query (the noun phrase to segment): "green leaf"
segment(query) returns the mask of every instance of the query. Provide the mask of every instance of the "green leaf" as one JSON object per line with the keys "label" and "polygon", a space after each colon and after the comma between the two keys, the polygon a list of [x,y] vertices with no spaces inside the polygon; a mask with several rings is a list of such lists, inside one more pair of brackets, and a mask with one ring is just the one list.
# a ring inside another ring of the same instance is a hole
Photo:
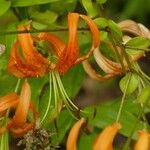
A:
{"label": "green leaf", "polygon": [[122,41],[122,37],[123,35],[121,30],[115,22],[111,20],[108,20],[108,25],[112,34],[113,38],[117,41]]}
{"label": "green leaf", "polygon": [[[1,55],[0,56],[0,72],[6,70],[7,65],[10,53],[11,48],[16,39],[16,35],[15,34],[11,35],[7,35],[3,36],[4,40],[3,39],[3,43],[0,44],[4,44],[6,47],[6,48],[5,52]],[[18,30],[16,28],[16,24],[12,24],[8,27],[9,28],[5,30],[6,32],[9,31],[7,32],[12,31]]]}
{"label": "green leaf", "polygon": [[32,21],[32,27],[38,30],[42,30],[47,28],[49,26],[44,24],[43,24],[36,21]]}
{"label": "green leaf", "polygon": [[47,24],[47,25],[51,24],[55,22],[58,16],[56,13],[48,10],[44,12],[40,12],[36,11],[31,14],[31,18],[35,21],[39,22],[40,23]]}
{"label": "green leaf", "polygon": [[94,21],[99,28],[101,29],[105,29],[108,25],[108,20],[104,18],[97,18],[95,19],[94,20]]}
{"label": "green leaf", "polygon": [[93,133],[87,134],[81,132],[81,134],[79,138],[78,145],[78,150],[85,150],[83,149],[88,150],[92,150],[93,143],[98,133],[94,131],[91,132]]}
{"label": "green leaf", "polygon": [[92,18],[97,16],[99,14],[98,10],[97,5],[92,2],[92,0],[81,0],[81,2],[86,11],[89,17],[90,16]]}
{"label": "green leaf", "polygon": [[2,16],[5,12],[6,14],[6,11],[10,8],[11,4],[11,1],[1,0],[0,1],[0,6],[1,4],[0,12],[0,16]]}
{"label": "green leaf", "polygon": [[132,47],[135,49],[130,48],[126,48],[127,53],[131,55],[137,55],[144,54],[144,50],[140,50],[141,47],[141,49],[148,48],[150,45],[150,40],[146,38],[142,37],[136,37],[134,38],[133,38],[126,43],[126,46]]}
{"label": "green leaf", "polygon": [[14,92],[16,84],[17,84],[17,78],[14,77],[7,74],[9,73],[6,72],[1,72],[0,77],[0,90],[1,88],[0,96],[3,96],[11,92]]}
{"label": "green leaf", "polygon": [[106,3],[107,0],[97,0],[95,1],[99,4],[103,4]]}
{"label": "green leaf", "polygon": [[56,127],[54,125],[50,127],[51,132],[55,133],[52,139],[52,144],[56,145],[60,144],[66,135],[68,131],[71,127],[75,121],[75,120],[70,114],[69,112],[68,114],[68,110],[63,110],[60,114],[56,121],[57,126],[57,130]]}
{"label": "green leaf", "polygon": [[130,83],[129,84],[127,89],[126,94],[131,94],[137,89],[139,82],[139,78],[137,74],[132,73],[132,76],[129,72],[127,75],[126,73],[126,77],[125,75],[121,80],[119,84],[120,86],[121,91],[124,93],[126,88],[126,85],[129,79],[130,75],[131,75]]}
{"label": "green leaf", "polygon": [[82,65],[77,65],[75,66],[68,71],[62,78],[62,80],[64,87],[67,92],[67,94],[70,96],[68,97],[74,98],[79,91],[83,82],[83,81],[85,77],[85,73],[83,68]]}
{"label": "green leaf", "polygon": [[59,0],[13,0],[12,3],[12,7],[24,7],[28,6],[39,5],[43,4],[52,3],[57,1],[61,1]]}
{"label": "green leaf", "polygon": [[[137,103],[135,103],[133,98],[131,97],[132,98],[125,99],[125,103],[121,114],[120,122],[122,126],[121,130],[120,131],[121,134],[128,137],[131,133],[134,128],[135,130],[135,134],[134,132],[133,139],[134,137],[135,139],[137,130],[139,130],[143,128],[144,124],[144,122],[140,121],[139,120],[137,124],[135,124],[137,120],[137,116],[139,112],[139,108]],[[119,108],[121,100],[120,99],[118,100],[114,100],[110,102],[107,102],[96,107],[96,114],[95,118],[90,120],[90,124],[96,127],[103,128],[115,122],[116,120],[117,115]]]}
{"label": "green leaf", "polygon": [[149,101],[147,100],[150,100],[150,86],[145,86],[147,87],[143,88],[139,96],[138,97],[138,102],[143,103],[143,104]]}
{"label": "green leaf", "polygon": [[34,78],[29,78],[28,80],[31,87],[32,95],[32,100],[35,105],[36,103],[36,107],[38,108],[39,102],[39,98],[41,94],[42,90],[44,86],[48,81],[48,77],[46,76],[42,77]]}

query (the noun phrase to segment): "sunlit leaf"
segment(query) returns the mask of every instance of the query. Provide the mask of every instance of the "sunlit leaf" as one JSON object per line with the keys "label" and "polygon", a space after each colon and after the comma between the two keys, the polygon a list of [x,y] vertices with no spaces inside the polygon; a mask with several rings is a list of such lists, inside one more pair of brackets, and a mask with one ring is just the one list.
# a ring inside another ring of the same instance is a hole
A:
{"label": "sunlit leaf", "polygon": [[106,3],[107,0],[96,0],[97,3],[102,4]]}
{"label": "sunlit leaf", "polygon": [[15,7],[21,7],[30,6],[43,4],[52,3],[60,0],[13,0],[12,2],[12,6]]}
{"label": "sunlit leaf", "polygon": [[112,37],[117,41],[121,41],[122,39],[122,37],[123,35],[121,30],[115,22],[111,20],[108,20],[108,25],[111,32]]}
{"label": "sunlit leaf", "polygon": [[36,11],[31,14],[31,18],[35,21],[37,21],[44,24],[51,24],[55,22],[58,16],[56,13],[48,10],[44,12],[40,12]]}
{"label": "sunlit leaf", "polygon": [[97,18],[95,19],[94,20],[94,21],[99,28],[101,29],[105,29],[108,25],[108,20],[104,18]]}
{"label": "sunlit leaf", "polygon": [[96,17],[98,14],[99,13],[98,10],[97,6],[91,1],[93,0],[88,0],[84,1],[86,0],[81,0],[83,6],[87,12],[87,14],[91,17]]}
{"label": "sunlit leaf", "polygon": [[[137,74],[132,74],[132,75],[130,73],[126,74],[126,76],[123,77],[120,82],[119,84],[120,85],[120,88],[121,90],[124,94],[125,90],[126,90],[126,94],[132,94],[137,88],[139,83],[139,78]],[[127,90],[126,90],[126,86],[129,79],[130,78],[129,84]],[[130,75],[131,75],[131,78],[130,78]]]}
{"label": "sunlit leaf", "polygon": [[150,100],[150,86],[146,86],[145,89],[144,87],[138,97],[138,102],[143,103],[144,104]]}
{"label": "sunlit leaf", "polygon": [[148,48],[150,45],[150,40],[146,38],[142,37],[137,37],[130,39],[126,44],[126,46],[129,46],[129,48],[126,48],[127,53],[131,55],[136,55],[145,53],[144,52],[144,50],[140,50],[140,48],[143,49]]}
{"label": "sunlit leaf", "polygon": [[6,14],[6,11],[10,8],[11,4],[11,1],[1,0],[0,1],[0,6],[1,4],[0,12],[0,16],[2,16],[5,12]]}

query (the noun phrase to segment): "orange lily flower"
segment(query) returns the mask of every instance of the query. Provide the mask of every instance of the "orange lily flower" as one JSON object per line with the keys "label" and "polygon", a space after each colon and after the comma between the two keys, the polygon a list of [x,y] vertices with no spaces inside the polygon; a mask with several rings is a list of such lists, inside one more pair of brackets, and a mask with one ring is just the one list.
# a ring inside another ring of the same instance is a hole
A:
{"label": "orange lily flower", "polygon": [[[23,136],[25,134],[30,130],[34,128],[35,122],[35,120],[37,116],[37,114],[33,105],[30,101],[31,97],[31,90],[29,84],[25,81],[22,87],[21,93],[20,96],[16,96],[18,95],[15,93],[10,94],[1,98],[0,99],[0,113],[5,112],[8,110],[6,109],[14,108],[16,109],[15,114],[11,120],[9,122],[7,126],[4,126],[0,128],[1,134],[8,128],[13,134],[14,136],[19,137]],[[30,108],[33,112],[34,117],[34,121],[30,123],[27,123],[27,115]]]}
{"label": "orange lily flower", "polygon": [[[26,33],[18,34],[18,39],[14,44],[12,48],[8,65],[8,71],[14,75],[18,77],[28,77],[41,76],[48,72],[50,70],[48,69],[53,69],[63,74],[64,73],[71,67],[76,64],[88,58],[94,50],[96,48],[99,46],[99,31],[97,27],[93,21],[88,17],[84,15],[81,15],[77,13],[69,13],[68,18],[68,23],[69,35],[67,44],[66,44],[59,38],[57,36],[50,33],[41,33],[36,37],[32,38],[32,36],[28,33]],[[91,49],[83,56],[79,56],[79,52],[80,52],[78,43],[77,32],[77,28],[79,17],[80,17],[86,22],[90,29],[92,34],[93,39],[93,43]],[[52,64],[48,59],[43,57],[36,49],[33,44],[34,39],[39,40],[43,40],[48,41],[50,45],[52,45],[53,49],[53,53],[57,56],[57,60],[56,64]],[[29,30],[31,26],[24,27],[23,25],[19,25],[18,30],[19,31]],[[18,49],[20,45],[24,58],[24,60],[19,56]]]}
{"label": "orange lily flower", "polygon": [[149,150],[150,148],[150,136],[148,132],[146,131],[140,131],[139,134],[139,138],[134,147],[134,150]]}
{"label": "orange lily flower", "polygon": [[82,118],[76,122],[71,129],[67,140],[67,145],[66,146],[67,150],[77,150],[76,144],[77,146],[77,141],[79,133],[81,126],[85,123],[85,119],[83,118]]}
{"label": "orange lily flower", "polygon": [[113,140],[118,131],[121,127],[122,126],[118,123],[115,123],[111,125],[106,127],[103,131],[99,134],[94,142],[93,146],[93,150],[113,150],[113,146],[112,143],[113,145]]}

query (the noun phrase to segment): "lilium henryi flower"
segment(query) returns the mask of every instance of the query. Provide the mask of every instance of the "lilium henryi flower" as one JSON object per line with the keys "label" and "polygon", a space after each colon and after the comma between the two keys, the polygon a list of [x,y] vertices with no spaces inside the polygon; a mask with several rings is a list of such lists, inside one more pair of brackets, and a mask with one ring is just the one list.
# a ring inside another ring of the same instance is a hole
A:
{"label": "lilium henryi flower", "polygon": [[[48,72],[48,71],[53,69],[57,71],[62,74],[66,72],[69,68],[78,63],[88,58],[94,50],[94,49],[98,47],[100,42],[99,37],[99,31],[97,27],[93,21],[88,17],[84,15],[81,15],[77,13],[69,13],[68,16],[68,23],[69,35],[67,44],[66,44],[58,37],[57,36],[50,33],[41,33],[36,37],[32,37],[30,33],[24,33],[18,34],[18,39],[14,44],[12,48],[8,65],[8,71],[18,77],[28,77],[41,76]],[[79,49],[77,33],[77,27],[79,19],[80,16],[85,21],[89,27],[92,34],[92,38],[93,40],[91,49],[85,55],[81,56],[79,56],[80,49]],[[52,45],[53,51],[57,58],[57,60],[56,64],[52,64],[52,62],[43,56],[38,52],[33,44],[34,40],[41,40],[48,41],[49,44]],[[23,25],[19,25],[18,30],[19,31],[29,30],[31,26],[24,27]],[[24,60],[20,58],[18,51],[19,46],[20,47],[23,54]]]}
{"label": "lilium henryi flower", "polygon": [[[100,42],[99,35],[99,31],[97,27],[93,21],[87,16],[78,14],[79,13],[69,13],[68,16],[68,23],[69,35],[67,44],[63,44],[63,42],[59,39],[55,37],[55,39],[56,40],[52,41],[52,34],[46,33],[42,33],[39,35],[39,39],[45,40],[49,42],[49,43],[53,45],[53,48],[55,52],[58,57],[58,60],[54,67],[59,73],[65,73],[68,69],[74,65],[79,63],[82,61],[83,61],[89,57],[94,50],[98,47]],[[77,27],[79,19],[80,16],[85,22],[86,22],[89,27],[92,34],[92,36],[93,40],[91,49],[85,55],[81,56],[79,56],[80,49],[79,48],[77,34]],[[58,46],[57,44],[58,41]]]}
{"label": "lilium henryi flower", "polygon": [[139,137],[137,142],[136,143],[134,147],[134,150],[149,150],[150,148],[150,135],[148,131],[139,131]]}
{"label": "lilium henryi flower", "polygon": [[[86,60],[83,62],[83,66],[87,74],[91,77],[97,80],[107,80],[117,75],[119,75],[123,73],[123,70],[121,64],[111,60],[106,57],[101,53],[100,48],[96,48],[93,53],[94,58],[97,64],[106,74],[107,75],[102,76],[102,75],[97,73],[96,71],[89,62],[90,61]],[[135,36],[142,36],[146,38],[150,39],[150,32],[146,27],[141,24],[139,24],[131,20],[126,20],[119,23],[118,24],[123,33],[124,31],[125,35],[124,34],[123,39],[124,45],[130,38],[130,37],[126,35],[127,34]],[[138,61],[141,57],[145,56],[145,55],[144,51],[141,51],[141,52],[135,55],[130,55],[129,57],[130,63]],[[123,62],[125,69],[126,70],[130,69],[129,68],[126,60],[123,56]],[[108,47],[109,48],[114,52],[116,51],[111,43],[106,43]],[[116,46],[119,52],[121,52],[121,48],[118,46]]]}
{"label": "lilium henryi flower", "polygon": [[[8,109],[15,108],[15,113],[12,119],[11,118],[7,125],[5,125],[0,128],[1,134],[7,129],[9,129],[15,137],[20,137],[27,133],[30,130],[34,129],[35,121],[37,114],[33,105],[30,101],[31,97],[31,90],[29,84],[25,81],[22,87],[21,93],[19,97],[16,93],[12,93],[3,97],[0,98],[0,113],[4,112],[5,113]],[[29,109],[31,109],[33,113],[34,120],[31,123],[27,122],[27,117]]]}
{"label": "lilium henryi flower", "polygon": [[85,122],[85,120],[86,119],[82,118],[76,122],[71,129],[69,133],[69,135],[67,141],[67,145],[66,146],[67,150],[77,150],[77,146],[75,145],[77,145],[77,141],[80,130],[80,129]]}
{"label": "lilium henryi flower", "polygon": [[99,134],[94,142],[93,146],[93,150],[113,150],[113,144],[112,146],[114,138],[118,131],[121,127],[122,126],[118,123],[115,123],[111,125],[106,127],[103,131]]}

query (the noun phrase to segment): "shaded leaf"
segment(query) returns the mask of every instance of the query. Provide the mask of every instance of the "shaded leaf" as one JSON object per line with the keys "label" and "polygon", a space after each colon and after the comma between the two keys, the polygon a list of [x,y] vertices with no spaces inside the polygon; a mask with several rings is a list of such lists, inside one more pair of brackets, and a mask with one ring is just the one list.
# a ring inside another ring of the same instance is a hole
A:
{"label": "shaded leaf", "polygon": [[56,125],[51,126],[51,128],[50,128],[53,133],[55,133],[52,139],[52,143],[55,145],[57,145],[61,143],[64,138],[67,134],[67,133],[75,121],[75,120],[70,114],[67,110],[63,110],[60,114],[56,121],[57,126],[57,130],[55,126]]}
{"label": "shaded leaf", "polygon": [[[137,115],[139,112],[139,108],[137,104],[138,103],[135,103],[133,98],[128,98],[130,99],[126,99],[125,102],[122,113],[121,114],[120,122],[122,126],[121,130],[120,131],[121,134],[128,137],[131,133],[134,128],[135,130],[135,132],[133,138],[137,137],[136,136],[136,131],[142,129],[144,125],[144,122],[138,121],[138,124],[135,124],[137,120]],[[95,107],[97,108],[96,117],[94,119],[90,120],[90,122],[93,126],[101,128],[105,128],[104,127],[113,123],[117,120],[116,119],[120,104],[120,100],[115,101],[109,102],[108,102],[99,106]]]}
{"label": "shaded leaf", "polygon": [[77,65],[75,66],[68,71],[62,78],[62,80],[65,90],[66,88],[67,94],[70,96],[68,97],[74,98],[79,91],[83,82],[83,81],[85,77],[85,73],[83,69],[82,65]]}

